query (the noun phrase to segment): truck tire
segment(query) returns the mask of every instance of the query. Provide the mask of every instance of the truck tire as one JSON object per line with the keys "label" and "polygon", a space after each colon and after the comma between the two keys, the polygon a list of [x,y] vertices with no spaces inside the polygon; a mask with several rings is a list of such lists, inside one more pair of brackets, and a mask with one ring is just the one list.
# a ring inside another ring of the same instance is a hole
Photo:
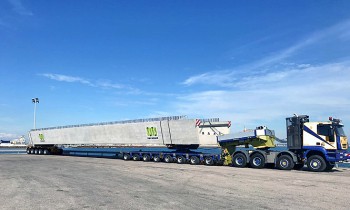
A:
{"label": "truck tire", "polygon": [[298,163],[297,165],[296,163],[293,169],[296,170],[300,170],[304,167],[304,163]]}
{"label": "truck tire", "polygon": [[246,156],[242,153],[238,153],[234,155],[232,161],[233,166],[236,167],[240,167],[242,168],[246,166],[247,164],[247,160]]}
{"label": "truck tire", "polygon": [[32,147],[30,150],[30,154],[35,154],[35,151]]}
{"label": "truck tire", "polygon": [[31,151],[28,147],[26,151],[28,153],[26,154],[31,154]]}
{"label": "truck tire", "polygon": [[164,159],[164,160],[166,163],[170,163],[173,162],[173,158],[169,155],[166,155]]}
{"label": "truck tire", "polygon": [[155,162],[160,162],[161,160],[159,156],[157,155],[155,156],[153,156],[154,163]]}
{"label": "truck tire", "polygon": [[327,165],[325,170],[327,171],[330,171],[334,168],[335,164],[333,163],[326,162],[328,163],[326,163]]}
{"label": "truck tire", "polygon": [[257,153],[253,154],[250,158],[250,166],[253,168],[259,168],[259,169],[264,167],[265,165],[265,159],[263,155],[259,153]]}
{"label": "truck tire", "polygon": [[277,158],[276,165],[277,168],[281,170],[289,170],[293,169],[294,165],[293,158],[288,155],[281,155],[281,156]]}
{"label": "truck tire", "polygon": [[323,157],[319,155],[313,155],[307,159],[307,166],[310,171],[316,172],[320,172],[325,171],[325,170],[327,166],[325,161]]}
{"label": "truck tire", "polygon": [[140,156],[138,154],[134,154],[132,157],[133,160],[135,161],[139,161],[140,160]]}
{"label": "truck tire", "polygon": [[178,164],[182,164],[186,162],[186,159],[182,156],[178,156],[177,158],[177,162]]}
{"label": "truck tire", "polygon": [[198,157],[194,156],[193,155],[190,159],[190,164],[194,165],[198,165],[200,161]]}
{"label": "truck tire", "polygon": [[143,156],[143,161],[147,162],[150,161],[150,156],[146,154],[144,155]]}
{"label": "truck tire", "polygon": [[213,165],[214,163],[213,158],[211,157],[206,157],[205,160],[205,164],[208,165]]}
{"label": "truck tire", "polygon": [[126,160],[130,160],[130,155],[126,153],[124,154],[123,155],[123,159]]}

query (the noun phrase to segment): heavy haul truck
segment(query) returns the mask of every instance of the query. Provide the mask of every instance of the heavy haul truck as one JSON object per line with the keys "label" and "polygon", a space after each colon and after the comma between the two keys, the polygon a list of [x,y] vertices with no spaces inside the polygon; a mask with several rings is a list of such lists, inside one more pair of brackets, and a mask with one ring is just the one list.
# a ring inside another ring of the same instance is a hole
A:
{"label": "heavy haul truck", "polygon": [[[172,162],[198,164],[203,163],[207,165],[232,165],[236,167],[244,167],[249,165],[253,168],[262,168],[268,165],[272,165],[282,170],[300,169],[306,164],[310,171],[320,171],[331,170],[337,162],[346,161],[346,151],[348,147],[347,138],[344,134],[340,120],[334,119],[324,122],[309,122],[309,117],[305,115],[286,118],[287,130],[287,149],[282,151],[274,151],[276,137],[273,130],[260,126],[253,130],[246,130],[240,133],[230,134],[231,121],[221,121],[217,118],[207,119],[188,119],[183,116],[102,123],[56,127],[50,128],[34,129],[29,132],[30,142],[27,149],[27,154],[62,154],[64,148],[138,148],[137,152],[121,150],[115,154],[125,160],[163,161],[168,163]],[[220,148],[222,153],[208,153],[197,150],[198,146]],[[236,146],[255,147],[251,150],[238,150]],[[148,150],[157,146],[158,150]]]}

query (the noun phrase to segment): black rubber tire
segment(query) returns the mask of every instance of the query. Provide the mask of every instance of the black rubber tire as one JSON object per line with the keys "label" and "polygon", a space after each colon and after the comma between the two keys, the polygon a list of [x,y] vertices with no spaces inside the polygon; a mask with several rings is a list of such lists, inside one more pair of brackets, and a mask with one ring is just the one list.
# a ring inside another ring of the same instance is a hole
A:
{"label": "black rubber tire", "polygon": [[140,160],[140,156],[138,154],[134,154],[132,157],[133,160],[135,161],[139,161]]}
{"label": "black rubber tire", "polygon": [[147,155],[143,155],[143,161],[147,162],[150,161],[150,156],[146,154]]}
{"label": "black rubber tire", "polygon": [[43,152],[44,155],[50,155],[50,151],[48,149],[44,149]]}
{"label": "black rubber tire", "polygon": [[246,167],[247,163],[247,158],[245,154],[241,153],[238,153],[234,155],[232,159],[232,163],[234,167],[239,167],[241,168]]}
{"label": "black rubber tire", "polygon": [[205,164],[208,165],[213,165],[214,163],[214,161],[212,157],[206,157],[205,160]]}
{"label": "black rubber tire", "polygon": [[293,168],[295,170],[299,170],[303,169],[303,168],[305,164],[303,163],[297,163],[299,164],[295,164]]}
{"label": "black rubber tire", "polygon": [[281,156],[277,158],[276,165],[277,168],[281,170],[290,170],[294,168],[294,164],[295,165],[293,160],[291,156],[287,155],[281,155]]}
{"label": "black rubber tire", "polygon": [[32,147],[30,150],[30,154],[35,154],[35,151]]}
{"label": "black rubber tire", "polygon": [[123,154],[123,160],[130,160],[130,155],[128,154]]}
{"label": "black rubber tire", "polygon": [[28,147],[26,150],[27,154],[31,154],[31,151]]}
{"label": "black rubber tire", "polygon": [[173,161],[173,157],[169,156],[171,155],[166,155],[164,158],[164,162],[168,163],[172,163]]}
{"label": "black rubber tire", "polygon": [[322,156],[318,155],[312,155],[311,157],[307,158],[307,166],[310,171],[316,172],[320,172],[325,171],[327,166],[326,162]]}
{"label": "black rubber tire", "polygon": [[325,171],[331,171],[334,167],[336,165],[328,162],[326,163],[327,165]]}
{"label": "black rubber tire", "polygon": [[185,157],[181,156],[178,156],[177,159],[177,163],[180,164],[184,164],[186,161]]}
{"label": "black rubber tire", "polygon": [[265,164],[265,158],[262,154],[258,153],[253,154],[250,158],[250,166],[253,168],[257,168],[259,169],[264,168]]}
{"label": "black rubber tire", "polygon": [[190,157],[190,164],[194,165],[198,165],[200,162],[199,158],[195,156],[191,156],[193,157]]}
{"label": "black rubber tire", "polygon": [[153,156],[153,161],[156,162],[160,162],[161,160],[160,156],[156,155],[157,156]]}

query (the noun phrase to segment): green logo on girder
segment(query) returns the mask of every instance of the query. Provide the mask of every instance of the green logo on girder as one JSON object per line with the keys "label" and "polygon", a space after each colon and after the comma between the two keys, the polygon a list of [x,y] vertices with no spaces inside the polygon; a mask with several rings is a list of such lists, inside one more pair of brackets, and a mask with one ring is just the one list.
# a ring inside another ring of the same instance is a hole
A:
{"label": "green logo on girder", "polygon": [[44,135],[43,134],[39,134],[40,141],[43,142],[44,142]]}
{"label": "green logo on girder", "polygon": [[147,134],[147,138],[150,139],[158,139],[158,137],[157,128],[155,127],[146,127]]}

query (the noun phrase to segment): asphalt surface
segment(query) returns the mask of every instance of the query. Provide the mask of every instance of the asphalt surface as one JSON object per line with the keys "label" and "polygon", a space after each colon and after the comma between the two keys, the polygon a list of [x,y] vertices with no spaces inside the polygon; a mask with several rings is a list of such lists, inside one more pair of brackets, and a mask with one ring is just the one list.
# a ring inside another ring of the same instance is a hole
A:
{"label": "asphalt surface", "polygon": [[189,165],[170,164],[164,163],[126,161],[115,159],[63,156],[9,155],[0,155],[0,191],[1,209],[338,209],[350,209],[349,193],[350,179],[350,169],[340,168],[331,172],[315,173],[307,171],[282,171],[274,169],[264,169],[236,168],[219,166]]}

